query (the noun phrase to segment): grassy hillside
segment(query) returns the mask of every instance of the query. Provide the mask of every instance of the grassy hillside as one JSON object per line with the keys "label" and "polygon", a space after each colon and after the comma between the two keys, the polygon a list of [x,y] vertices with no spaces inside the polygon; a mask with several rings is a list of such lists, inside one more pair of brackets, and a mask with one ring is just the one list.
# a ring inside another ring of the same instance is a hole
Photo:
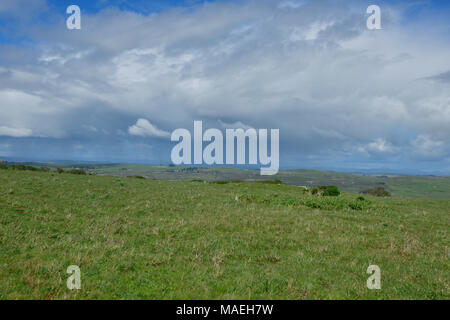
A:
{"label": "grassy hillside", "polygon": [[[0,298],[75,299],[79,298],[148,299],[194,298],[249,299],[267,298],[280,299],[346,298],[379,299],[449,299],[449,226],[450,200],[376,198],[345,193],[337,197],[321,197],[304,194],[299,187],[258,183],[215,184],[185,181],[164,181],[106,176],[87,176],[0,169]],[[82,289],[71,291],[66,288],[66,267],[77,264],[81,269]],[[371,263],[381,267],[382,290],[368,290],[366,269]]]}

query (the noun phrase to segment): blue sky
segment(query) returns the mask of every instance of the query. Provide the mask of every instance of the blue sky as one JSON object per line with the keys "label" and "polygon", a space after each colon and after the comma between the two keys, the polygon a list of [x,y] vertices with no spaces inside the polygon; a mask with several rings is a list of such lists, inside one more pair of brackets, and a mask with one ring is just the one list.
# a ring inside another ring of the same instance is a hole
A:
{"label": "blue sky", "polygon": [[[33,160],[74,160],[142,163],[170,163],[170,151],[174,145],[167,137],[176,127],[192,130],[193,120],[202,120],[205,127],[224,129],[231,127],[280,128],[280,168],[314,168],[351,171],[372,170],[422,174],[450,174],[450,14],[450,3],[446,1],[343,1],[271,0],[249,1],[84,1],[2,0],[0,9],[0,159]],[[366,30],[366,9],[369,4],[380,4],[382,15],[382,30]],[[71,4],[79,4],[82,14],[82,30],[67,30],[65,8]],[[149,123],[149,127],[133,130],[143,119]]]}
{"label": "blue sky", "polygon": [[201,4],[205,1],[193,0],[182,0],[150,1],[140,0],[136,1],[124,0],[103,0],[91,1],[87,0],[79,1],[68,1],[47,1],[48,4],[52,11],[59,12],[64,12],[67,7],[72,4],[76,4],[82,9],[84,13],[95,14],[109,7],[115,7],[123,11],[131,11],[145,15],[155,13],[159,13],[167,9],[179,7],[190,8]]}

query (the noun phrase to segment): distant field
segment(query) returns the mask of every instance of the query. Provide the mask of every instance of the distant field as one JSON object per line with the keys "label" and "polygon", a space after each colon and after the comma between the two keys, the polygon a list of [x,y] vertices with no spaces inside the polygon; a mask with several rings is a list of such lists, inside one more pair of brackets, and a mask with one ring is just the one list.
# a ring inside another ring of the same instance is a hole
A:
{"label": "distant field", "polygon": [[[414,176],[368,175],[354,174],[313,170],[282,170],[277,175],[269,178],[277,178],[290,185],[302,186],[335,185],[344,191],[356,193],[366,189],[381,186],[391,192],[393,196],[398,197],[444,199],[450,199],[450,177]],[[124,176],[137,175],[146,177],[150,179],[167,180],[185,180],[202,179],[208,181],[242,179],[255,180],[268,179],[259,174],[258,170],[246,170],[223,167],[179,167],[124,164],[39,164],[45,166],[67,168],[83,168],[104,175],[111,175]],[[29,163],[35,166],[36,163]]]}
{"label": "distant field", "polygon": [[[449,299],[450,200],[360,197],[356,194],[344,193],[337,197],[321,197],[304,194],[299,187],[258,183],[213,184],[204,182],[151,180],[108,176],[89,176],[13,170],[0,170],[0,299],[78,299],[82,298],[123,299],[433,299]],[[288,171],[279,177],[289,183],[300,177],[309,181],[334,181],[336,185],[344,184],[352,191],[364,186],[365,181],[389,181],[388,187],[398,195],[408,191],[407,184],[416,193],[418,186],[428,186],[426,191],[436,196],[435,189],[448,190],[448,180],[428,178],[379,178],[360,176],[345,179],[339,174],[304,171]],[[209,174],[208,179],[223,179],[229,169],[213,170],[175,174],[166,171],[180,168],[154,167],[147,172],[139,166],[128,167],[118,166],[95,170],[106,172],[142,174],[155,179],[160,175],[191,179]],[[71,291],[66,288],[66,267],[77,264],[81,269],[82,289]],[[381,267],[382,290],[368,290],[366,269],[371,263]]]}

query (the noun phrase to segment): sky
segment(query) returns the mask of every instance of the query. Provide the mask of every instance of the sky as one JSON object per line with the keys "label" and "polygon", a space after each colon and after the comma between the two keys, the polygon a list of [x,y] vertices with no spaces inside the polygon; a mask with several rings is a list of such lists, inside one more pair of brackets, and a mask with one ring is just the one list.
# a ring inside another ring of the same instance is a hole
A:
{"label": "sky", "polygon": [[[0,0],[0,159],[36,161],[63,160],[132,163],[168,164],[173,143],[169,134],[179,127],[193,131],[193,120],[203,120],[203,128],[260,128],[280,130],[280,168],[311,168],[355,172],[372,170],[413,174],[450,175],[450,1],[411,1],[266,0],[250,1],[134,1],[124,0],[106,1]],[[68,30],[66,8],[73,3],[81,7],[81,30]],[[366,8],[373,3],[381,7],[381,30],[368,30]]]}

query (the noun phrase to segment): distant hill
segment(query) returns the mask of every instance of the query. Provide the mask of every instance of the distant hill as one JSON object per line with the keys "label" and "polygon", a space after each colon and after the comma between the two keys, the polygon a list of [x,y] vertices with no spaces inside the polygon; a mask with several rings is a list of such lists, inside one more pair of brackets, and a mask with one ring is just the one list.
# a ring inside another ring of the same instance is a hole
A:
{"label": "distant hill", "polygon": [[[344,191],[357,193],[367,189],[381,186],[388,190],[395,197],[425,198],[436,199],[450,199],[450,177],[420,176],[412,176],[385,174],[373,174],[375,175],[345,173],[328,171],[299,169],[297,170],[282,170],[276,175],[269,178],[282,180],[285,184],[300,186],[335,185]],[[195,167],[156,165],[133,164],[112,164],[90,163],[57,163],[23,162],[22,164],[55,168],[60,167],[64,169],[69,168],[78,168],[92,171],[100,175],[129,176],[142,176],[150,179],[165,180],[203,180],[207,181],[226,180],[266,180],[268,176],[261,176],[258,170],[250,170],[225,167]]]}

